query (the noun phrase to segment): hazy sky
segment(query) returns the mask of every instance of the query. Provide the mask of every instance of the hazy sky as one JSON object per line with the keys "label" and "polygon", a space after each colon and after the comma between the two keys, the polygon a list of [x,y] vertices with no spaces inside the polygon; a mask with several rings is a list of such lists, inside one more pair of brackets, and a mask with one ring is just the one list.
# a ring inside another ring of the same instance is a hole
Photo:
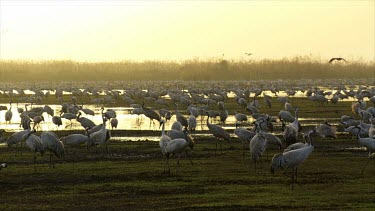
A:
{"label": "hazy sky", "polygon": [[69,59],[82,61],[155,60],[179,60],[195,58],[220,58],[223,53],[226,59],[237,59],[246,58],[245,52],[252,52],[255,58],[278,58],[309,54],[323,58],[340,57],[370,60],[375,59],[375,22],[375,0],[360,1],[356,0],[346,0],[262,1],[159,1],[130,1],[122,0],[102,1],[96,0],[88,1],[49,1],[45,0],[39,1],[10,1],[0,0],[0,29],[1,34],[0,59]]}

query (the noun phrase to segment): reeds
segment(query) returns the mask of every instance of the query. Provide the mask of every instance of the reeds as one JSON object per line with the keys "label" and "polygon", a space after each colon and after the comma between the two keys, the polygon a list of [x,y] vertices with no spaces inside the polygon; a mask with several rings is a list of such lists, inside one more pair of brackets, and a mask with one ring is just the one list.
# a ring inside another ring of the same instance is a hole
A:
{"label": "reeds", "polygon": [[36,61],[10,60],[0,60],[0,81],[6,81],[10,82],[21,81],[77,81],[100,80],[121,80],[125,81],[140,80],[187,80],[191,81],[200,80],[261,80],[284,79],[322,79],[355,78],[375,78],[375,63],[371,62],[357,61],[339,62],[332,64],[322,60],[309,57],[301,57],[296,57],[280,59],[244,60],[209,59],[205,60],[198,59],[186,60],[180,62],[172,61],[148,61],[138,62],[132,61],[110,62],[77,62],[68,60]]}

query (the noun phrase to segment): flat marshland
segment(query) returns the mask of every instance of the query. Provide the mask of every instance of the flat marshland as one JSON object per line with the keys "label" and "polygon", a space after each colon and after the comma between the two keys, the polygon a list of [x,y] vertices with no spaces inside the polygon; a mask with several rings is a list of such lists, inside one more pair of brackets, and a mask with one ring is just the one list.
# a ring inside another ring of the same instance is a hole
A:
{"label": "flat marshland", "polygon": [[[33,155],[25,148],[20,150],[2,145],[0,149],[0,161],[8,163],[8,168],[0,170],[0,187],[1,191],[0,210],[49,210],[53,209],[66,210],[97,209],[101,210],[182,209],[222,209],[226,210],[251,209],[351,209],[355,208],[372,210],[375,206],[375,162],[371,160],[363,176],[360,172],[367,160],[368,153],[362,148],[358,148],[357,140],[346,133],[339,133],[337,139],[314,137],[315,149],[311,155],[298,169],[298,184],[291,190],[291,180],[279,171],[272,175],[270,171],[270,158],[280,151],[276,148],[268,150],[268,161],[265,152],[262,158],[262,169],[255,170],[250,158],[249,150],[242,156],[242,143],[233,134],[230,142],[222,142],[222,154],[218,151],[215,157],[215,140],[205,130],[190,134],[195,138],[195,146],[192,152],[194,165],[192,165],[183,153],[179,167],[174,156],[170,159],[171,174],[164,173],[162,156],[158,142],[146,141],[126,141],[126,136],[131,132],[113,130],[113,136],[123,137],[121,141],[117,140],[110,141],[108,157],[103,146],[88,152],[84,146],[76,149],[69,149],[64,159],[56,159],[55,169],[51,167],[48,152],[41,158],[38,153],[35,172],[33,165]],[[349,115],[351,102],[345,101],[335,105],[331,103],[317,106],[311,101],[305,98],[291,98],[292,103],[300,108],[300,117],[306,119],[301,122],[304,127],[303,132],[320,122],[322,118],[328,118],[332,124],[337,125],[339,132],[344,130],[339,124],[340,115]],[[283,107],[273,98],[274,106],[270,109],[262,108],[264,112],[274,115]],[[161,131],[138,131],[143,135],[160,136]],[[227,108],[234,110],[236,106],[234,101],[228,100]],[[280,123],[275,123],[275,132],[281,137]],[[56,134],[61,137],[71,132],[57,130]],[[133,130],[132,135],[138,132]]]}

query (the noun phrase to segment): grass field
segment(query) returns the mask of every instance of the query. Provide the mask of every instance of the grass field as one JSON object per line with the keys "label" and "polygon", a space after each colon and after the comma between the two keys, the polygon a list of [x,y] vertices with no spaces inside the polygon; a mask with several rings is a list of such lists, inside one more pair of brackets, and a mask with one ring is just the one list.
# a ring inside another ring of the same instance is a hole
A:
{"label": "grass field", "polygon": [[[230,210],[247,209],[351,209],[355,208],[373,210],[375,206],[375,162],[371,160],[364,175],[359,174],[367,160],[367,154],[364,149],[358,149],[358,143],[348,135],[340,133],[337,140],[315,138],[315,151],[299,168],[298,184],[292,191],[290,180],[279,171],[274,176],[270,172],[270,162],[264,154],[262,161],[262,171],[251,165],[249,152],[242,158],[242,143],[234,136],[230,143],[223,142],[223,154],[215,157],[215,143],[213,138],[194,134],[196,145],[192,153],[194,165],[191,165],[184,155],[178,168],[176,164],[176,157],[171,158],[171,175],[163,173],[163,162],[158,143],[148,141],[130,142],[112,141],[109,146],[110,152],[108,158],[100,146],[97,153],[93,149],[90,153],[83,147],[75,150],[75,158],[71,150],[64,160],[58,159],[55,168],[51,167],[48,160],[48,152],[43,158],[37,157],[37,172],[33,169],[32,154],[26,149],[22,149],[22,155],[18,152],[15,157],[15,150],[4,146],[0,146],[0,161],[9,163],[8,168],[0,170],[0,210],[40,210],[61,209],[75,210],[88,209],[111,210],[127,209],[131,210],[150,209],[225,209]],[[329,104],[317,107],[314,103],[304,98],[292,98],[292,103],[300,108],[300,118],[312,118],[302,122],[304,124],[317,122],[313,118],[329,118],[338,119],[332,124],[336,124],[341,115],[350,114],[350,102],[342,102],[337,105]],[[160,131],[113,131],[114,136],[123,136],[125,140],[128,134],[146,134],[160,136]],[[275,102],[275,107],[268,111],[262,111],[272,114],[281,109]],[[270,159],[279,150],[271,149],[268,153]],[[236,107],[233,102],[228,104],[228,108],[232,110]],[[56,134],[60,136],[69,132],[63,131]],[[276,132],[281,132],[277,123]]]}

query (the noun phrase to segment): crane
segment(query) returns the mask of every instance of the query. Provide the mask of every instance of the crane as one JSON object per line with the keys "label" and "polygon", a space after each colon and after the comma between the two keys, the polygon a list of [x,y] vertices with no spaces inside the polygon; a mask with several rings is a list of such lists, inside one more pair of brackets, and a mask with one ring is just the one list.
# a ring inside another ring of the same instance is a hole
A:
{"label": "crane", "polygon": [[230,139],[230,134],[225,130],[221,127],[217,125],[211,124],[209,122],[209,116],[207,111],[207,118],[206,123],[209,130],[211,134],[215,137],[216,141],[215,157],[216,155],[217,147],[218,143],[220,143],[220,147],[221,153],[222,155],[221,140],[227,140],[229,143]]}

